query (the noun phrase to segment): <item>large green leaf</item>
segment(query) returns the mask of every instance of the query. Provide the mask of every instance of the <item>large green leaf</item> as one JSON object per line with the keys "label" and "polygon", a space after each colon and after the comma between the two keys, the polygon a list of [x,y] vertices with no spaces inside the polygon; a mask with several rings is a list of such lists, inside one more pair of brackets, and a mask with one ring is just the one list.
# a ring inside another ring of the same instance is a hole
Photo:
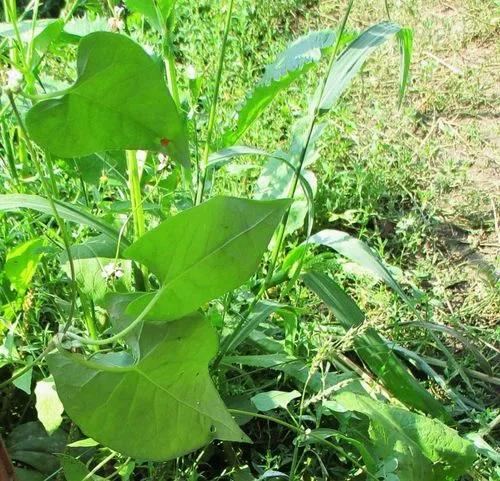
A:
{"label": "large green leaf", "polygon": [[134,362],[131,356],[126,353],[97,354],[87,361],[83,356],[60,351],[48,356],[49,369],[54,377],[58,393],[68,414],[78,425],[86,435],[111,448],[131,457],[149,460],[164,460],[176,458],[201,447],[216,439],[239,442],[250,441],[236,424],[226,409],[211,380],[207,365],[217,352],[217,333],[201,315],[196,314],[165,325],[147,324],[143,326],[139,339],[140,358]]}
{"label": "large green leaf", "polygon": [[399,25],[389,22],[382,22],[369,28],[363,32],[352,42],[348,46],[333,64],[329,72],[323,93],[320,103],[320,111],[326,111],[330,110],[346,89],[360,70],[366,60],[376,49],[380,45],[393,36],[397,35],[401,45],[402,63],[400,97],[403,95],[406,83],[408,79],[408,73],[410,64],[412,35],[410,30],[406,29],[402,29]]}
{"label": "large green leaf", "polygon": [[346,409],[367,415],[370,423],[368,434],[372,441],[374,450],[382,460],[397,459],[397,466],[394,472],[401,481],[454,481],[471,467],[476,457],[475,451],[472,443],[460,437],[458,433],[437,420],[431,419],[372,399],[366,396],[360,395],[345,391],[335,397],[336,401]]}
{"label": "large green leaf", "polygon": [[[368,328],[364,333],[355,337],[354,344],[356,351],[359,356],[394,396],[407,405],[441,419],[449,422],[451,418],[443,406],[427,391],[420,385],[399,360],[377,332],[372,328]],[[364,322],[365,316],[354,301],[331,279],[326,274],[312,271],[304,274],[303,279],[305,283],[332,311],[342,325],[346,330],[359,326]]]}
{"label": "large green leaf", "polygon": [[161,150],[164,144],[168,143],[167,149],[174,159],[189,166],[189,156],[184,124],[174,102],[169,93],[160,67],[138,44],[123,35],[106,32],[96,32],[83,38],[79,46],[77,63],[78,79],[72,87],[60,93],[61,97],[37,103],[27,114],[26,123],[30,134],[41,147],[60,157],[80,157],[99,152],[128,149]]}
{"label": "large green leaf", "polygon": [[149,311],[147,319],[155,321],[163,321],[175,319],[194,311],[205,303],[241,285],[256,271],[261,257],[265,251],[273,233],[290,202],[286,199],[270,201],[258,201],[228,197],[215,197],[199,206],[186,210],[164,222],[141,238],[125,251],[126,256],[143,264],[158,277],[162,285],[159,292],[146,294],[131,304],[127,312],[139,314],[153,301],[154,305]]}
{"label": "large green leaf", "polygon": [[275,62],[267,67],[263,77],[249,96],[239,112],[237,125],[234,130],[226,132],[223,137],[223,142],[225,146],[233,145],[246,131],[278,94],[287,88],[298,78],[322,58],[322,50],[333,45],[336,37],[334,32],[330,30],[325,30],[310,33],[296,40],[277,58]]}
{"label": "large green leaf", "polygon": [[[58,214],[62,218],[68,221],[89,226],[104,234],[109,238],[116,241],[120,239],[120,235],[119,231],[115,229],[103,220],[89,213],[82,207],[77,206],[60,201],[54,200]],[[0,211],[16,211],[21,208],[25,208],[32,209],[45,214],[53,215],[53,211],[49,200],[40,196],[27,194],[5,194],[0,196]],[[125,238],[121,237],[121,246],[127,246],[128,242]]]}

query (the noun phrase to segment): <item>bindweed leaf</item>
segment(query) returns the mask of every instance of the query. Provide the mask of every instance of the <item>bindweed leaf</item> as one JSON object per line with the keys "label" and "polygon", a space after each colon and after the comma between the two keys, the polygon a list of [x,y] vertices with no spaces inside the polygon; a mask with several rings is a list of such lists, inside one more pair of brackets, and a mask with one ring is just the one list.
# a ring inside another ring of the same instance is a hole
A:
{"label": "bindweed leaf", "polygon": [[176,458],[201,447],[216,439],[238,442],[249,441],[226,409],[213,384],[208,371],[208,363],[217,353],[217,336],[215,331],[201,315],[196,314],[165,325],[145,324],[140,334],[139,343],[140,357],[135,360],[125,352],[94,355],[89,361],[80,355],[58,352],[49,355],[48,364],[56,383],[58,393],[68,414],[86,435],[107,446],[128,456],[148,460],[166,460]]}
{"label": "bindweed leaf", "polygon": [[143,264],[158,277],[162,284],[160,291],[143,295],[129,306],[126,312],[138,315],[156,298],[155,306],[150,309],[146,319],[154,321],[166,321],[176,319],[194,311],[207,302],[241,285],[255,272],[273,234],[290,201],[286,199],[270,201],[257,201],[228,197],[215,197],[199,206],[186,210],[167,220],[141,238],[124,252],[127,257]]}
{"label": "bindweed leaf", "polygon": [[[185,166],[189,166],[189,154],[183,121],[169,93],[160,68],[154,60],[137,44],[126,36],[105,32],[97,32],[84,37],[79,45],[77,65],[78,79],[72,87],[60,93],[61,97],[39,102],[27,113],[26,122],[30,135],[41,147],[62,158],[79,157],[111,150],[136,149],[160,151],[166,147],[170,155]],[[136,88],[139,81],[141,88]]]}
{"label": "bindweed leaf", "polygon": [[11,432],[6,441],[7,448],[13,460],[17,461],[23,464],[39,471],[47,475],[50,475],[57,470],[59,464],[55,454],[63,452],[66,446],[67,434],[61,430],[59,430],[49,436],[41,424],[37,422],[31,422],[19,425]]}
{"label": "bindweed leaf", "polygon": [[18,378],[13,381],[13,384],[19,389],[20,389],[30,396],[31,392],[31,387],[33,370],[31,369],[30,369]]}
{"label": "bindweed leaf", "polygon": [[59,459],[66,481],[82,481],[86,480],[93,481],[99,481],[105,479],[101,477],[96,475],[91,475],[89,470],[84,463],[68,455],[60,454]]}

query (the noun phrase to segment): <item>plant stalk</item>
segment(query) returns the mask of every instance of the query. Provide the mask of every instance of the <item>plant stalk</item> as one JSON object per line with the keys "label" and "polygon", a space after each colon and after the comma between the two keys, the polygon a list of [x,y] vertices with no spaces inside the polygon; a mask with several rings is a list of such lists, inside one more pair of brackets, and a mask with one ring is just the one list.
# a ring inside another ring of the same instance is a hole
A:
{"label": "plant stalk", "polygon": [[[128,183],[130,195],[132,216],[133,220],[133,236],[134,240],[137,240],[145,234],[146,230],[145,217],[142,202],[140,178],[137,155],[136,151],[127,150],[126,155],[128,175]],[[142,279],[137,279],[140,285],[137,287],[147,289],[147,283],[148,275],[147,270],[143,265],[140,270],[142,273]]]}
{"label": "plant stalk", "polygon": [[[344,30],[354,2],[354,0],[350,0],[338,31],[335,46],[330,57],[326,75],[323,77],[322,82],[313,112],[310,114],[310,118],[306,140],[301,152],[298,164],[295,171],[289,197],[294,198],[302,171],[303,166],[310,144],[312,136],[319,114],[320,107],[329,74],[336,59],[341,43]],[[267,273],[265,285],[271,280],[283,245],[288,221],[293,203],[286,211],[278,231],[276,243],[272,253],[271,262]]]}
{"label": "plant stalk", "polygon": [[73,289],[73,293],[70,313],[66,322],[65,329],[68,329],[74,314],[76,299],[78,292],[78,288],[76,282],[76,272],[68,234],[64,222],[58,212],[54,200],[53,194],[38,160],[35,149],[30,139],[24,123],[15,103],[12,93],[8,91],[7,95],[11,106],[18,123],[19,128],[21,132],[31,156],[34,165],[41,182],[57,223],[61,231],[61,235],[68,258]]}
{"label": "plant stalk", "polygon": [[227,12],[221,50],[219,58],[218,66],[215,83],[213,96],[210,110],[206,140],[200,164],[200,168],[202,173],[201,177],[201,181],[198,186],[195,203],[197,205],[201,203],[203,199],[204,190],[208,171],[208,162],[212,140],[213,138],[220,88],[222,74],[225,58],[228,37],[231,24],[234,0],[230,0]]}
{"label": "plant stalk", "polygon": [[[261,285],[259,290],[246,312],[234,330],[224,341],[214,362],[214,366],[218,365],[225,354],[225,348],[230,345],[232,340],[246,322],[248,317],[252,310],[265,293],[273,278],[275,269],[283,244],[288,220],[293,202],[287,210],[279,227],[276,242],[271,255],[271,260],[265,280]],[[310,122],[308,127],[306,141],[300,156],[298,165],[295,171],[289,197],[294,198],[301,174],[303,166],[310,143],[320,108],[321,100],[323,96],[329,73],[337,56],[341,43],[341,39],[354,2],[354,0],[350,0],[337,35],[336,43],[328,64],[327,73],[323,78],[320,91],[312,115],[310,115]]]}

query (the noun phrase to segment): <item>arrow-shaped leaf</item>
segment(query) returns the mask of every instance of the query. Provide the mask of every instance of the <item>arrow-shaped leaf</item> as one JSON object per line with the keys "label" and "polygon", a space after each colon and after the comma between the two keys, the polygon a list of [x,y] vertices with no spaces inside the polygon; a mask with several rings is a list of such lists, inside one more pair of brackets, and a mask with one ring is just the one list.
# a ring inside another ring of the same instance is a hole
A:
{"label": "arrow-shaped leaf", "polygon": [[40,146],[52,153],[63,158],[79,157],[103,151],[130,149],[161,150],[167,143],[170,154],[185,165],[189,163],[187,142],[183,122],[169,93],[160,67],[140,46],[126,36],[107,32],[97,32],[84,37],[79,46],[77,63],[78,79],[72,87],[60,93],[61,97],[37,103],[27,114],[26,121],[29,133]]}
{"label": "arrow-shaped leaf", "polygon": [[261,257],[267,247],[273,233],[290,202],[286,199],[267,201],[258,201],[228,197],[216,197],[198,206],[183,212],[165,221],[159,226],[146,234],[125,251],[126,256],[143,264],[160,279],[162,286],[159,292],[146,294],[130,304],[127,312],[138,315],[156,298],[154,306],[148,308],[147,320],[163,321],[176,319],[194,311],[205,303],[241,285],[256,271]]}
{"label": "arrow-shaped leaf", "polygon": [[139,338],[140,358],[135,362],[126,352],[103,354],[98,354],[87,360],[82,356],[58,351],[48,356],[48,364],[55,381],[58,393],[68,414],[86,435],[105,445],[126,455],[146,460],[166,460],[175,458],[202,447],[215,439],[239,442],[249,442],[248,438],[239,428],[225,407],[211,380],[207,365],[217,352],[217,336],[215,331],[202,315],[196,314],[165,325],[145,324]]}

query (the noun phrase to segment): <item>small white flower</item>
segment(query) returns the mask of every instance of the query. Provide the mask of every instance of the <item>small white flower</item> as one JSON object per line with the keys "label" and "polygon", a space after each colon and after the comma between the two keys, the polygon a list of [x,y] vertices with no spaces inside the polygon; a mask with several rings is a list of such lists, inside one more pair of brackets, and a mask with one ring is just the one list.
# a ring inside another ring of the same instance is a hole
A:
{"label": "small white flower", "polygon": [[109,263],[103,267],[102,273],[102,277],[107,280],[119,279],[120,278],[124,275],[124,273],[120,266],[112,262],[113,263]]}
{"label": "small white flower", "polygon": [[14,93],[19,91],[22,85],[23,79],[23,74],[18,70],[14,68],[6,70],[4,80],[5,78],[4,87],[5,90]]}

